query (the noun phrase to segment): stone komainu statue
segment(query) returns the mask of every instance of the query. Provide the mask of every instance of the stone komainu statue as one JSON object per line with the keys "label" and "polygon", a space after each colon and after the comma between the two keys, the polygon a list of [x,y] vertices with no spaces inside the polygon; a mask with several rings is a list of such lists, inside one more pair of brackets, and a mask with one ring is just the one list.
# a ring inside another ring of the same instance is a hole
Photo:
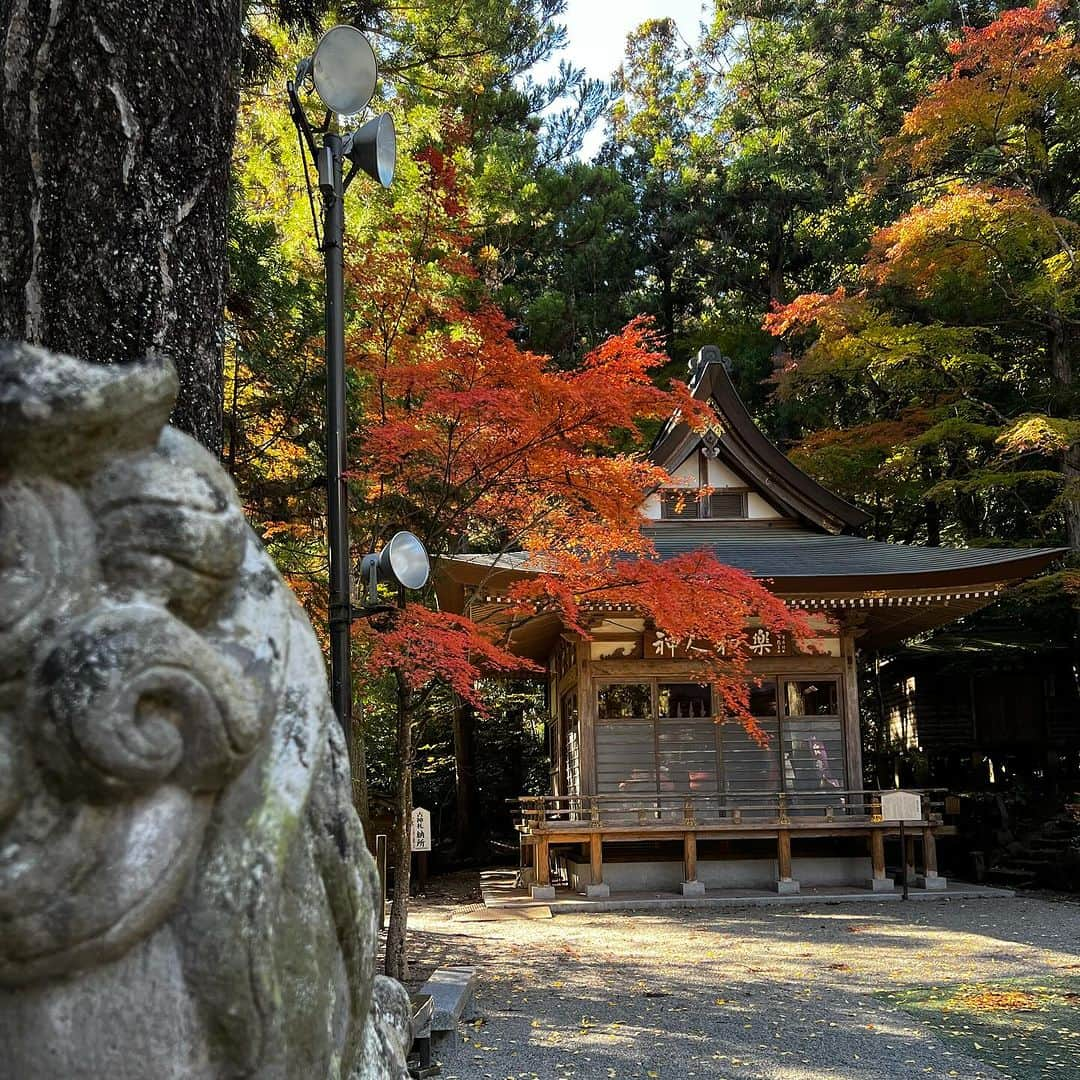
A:
{"label": "stone komainu statue", "polygon": [[21,1079],[396,1078],[403,1076],[409,1002],[399,984],[374,976],[379,886],[351,801],[345,744],[329,702],[323,658],[306,617],[245,521],[231,482],[210,453],[166,424],[176,393],[176,376],[168,364],[104,368],[18,344],[0,349],[0,1020],[1,1074]]}

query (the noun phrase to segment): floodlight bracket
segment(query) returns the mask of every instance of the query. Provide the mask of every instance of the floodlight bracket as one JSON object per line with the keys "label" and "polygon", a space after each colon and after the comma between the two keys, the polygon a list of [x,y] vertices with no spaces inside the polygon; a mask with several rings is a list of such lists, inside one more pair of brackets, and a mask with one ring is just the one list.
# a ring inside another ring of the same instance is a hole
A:
{"label": "floodlight bracket", "polygon": [[351,132],[342,137],[341,149],[343,160],[349,162],[349,170],[345,175],[343,181],[343,193],[347,191],[357,172],[359,171],[356,165],[352,162],[350,157],[352,149],[354,132]]}
{"label": "floodlight bracket", "polygon": [[360,582],[361,588],[366,594],[364,605],[365,609],[370,609],[378,606],[378,580],[379,558],[377,554],[372,553],[364,556],[361,562],[360,571]]}
{"label": "floodlight bracket", "polygon": [[313,159],[317,160],[318,154],[317,146],[315,142],[313,130],[297,93],[297,82],[287,81],[286,86],[289,105],[289,112],[294,124],[300,133],[309,150]]}
{"label": "floodlight bracket", "polygon": [[329,199],[335,196],[335,180],[334,155],[332,147],[325,145],[318,150],[316,158],[319,187],[325,199]]}
{"label": "floodlight bracket", "polygon": [[[398,578],[392,564],[392,543],[388,542],[379,553],[371,553],[364,555],[360,563],[358,589],[362,610],[366,612],[373,612],[381,608],[395,611],[395,605],[388,606],[380,604],[378,592],[380,582],[397,586],[398,600],[396,608],[403,608],[406,603],[407,586]],[[426,561],[428,558],[426,551],[416,537],[408,533],[397,533],[393,539],[400,536],[415,540],[420,546]],[[423,588],[430,570],[425,570],[425,582],[413,588]]]}
{"label": "floodlight bracket", "polygon": [[401,610],[399,605],[391,604],[378,604],[373,606],[364,606],[360,608],[353,608],[351,616],[351,621],[358,621],[398,612]]}

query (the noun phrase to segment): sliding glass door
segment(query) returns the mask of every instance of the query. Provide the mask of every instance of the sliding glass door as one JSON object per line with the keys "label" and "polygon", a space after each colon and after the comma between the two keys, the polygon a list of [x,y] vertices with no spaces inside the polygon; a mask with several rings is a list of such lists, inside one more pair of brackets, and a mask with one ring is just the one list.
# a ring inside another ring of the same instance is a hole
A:
{"label": "sliding glass door", "polygon": [[[758,730],[750,733],[740,721],[716,717],[709,685],[653,679],[602,682],[597,688],[596,735],[597,790],[599,794],[637,796],[647,806],[652,796],[706,795],[751,796],[782,792],[824,794],[846,788],[838,677],[771,676],[750,689],[750,710]],[[678,806],[677,798],[663,799],[665,805]]]}

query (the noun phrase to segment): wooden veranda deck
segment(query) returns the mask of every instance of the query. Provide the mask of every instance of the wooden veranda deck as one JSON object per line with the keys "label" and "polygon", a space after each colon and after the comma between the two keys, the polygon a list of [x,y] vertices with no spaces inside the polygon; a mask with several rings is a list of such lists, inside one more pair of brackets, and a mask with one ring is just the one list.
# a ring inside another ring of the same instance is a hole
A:
{"label": "wooden veranda deck", "polygon": [[[582,844],[587,846],[593,884],[602,884],[604,844],[650,841],[682,841],[684,882],[697,882],[697,847],[699,839],[752,840],[775,840],[779,891],[798,888],[791,873],[791,838],[866,838],[874,882],[886,883],[885,838],[900,835],[900,823],[882,818],[881,791],[831,789],[811,792],[732,792],[712,794],[623,794],[552,796],[523,796],[513,801],[524,858],[529,848],[537,887],[550,887],[550,859],[553,846]],[[922,875],[929,879],[937,878],[936,836],[955,832],[943,822],[944,790],[917,790],[923,808],[919,820],[905,822],[906,860],[913,876],[915,867],[915,840],[920,840]]]}

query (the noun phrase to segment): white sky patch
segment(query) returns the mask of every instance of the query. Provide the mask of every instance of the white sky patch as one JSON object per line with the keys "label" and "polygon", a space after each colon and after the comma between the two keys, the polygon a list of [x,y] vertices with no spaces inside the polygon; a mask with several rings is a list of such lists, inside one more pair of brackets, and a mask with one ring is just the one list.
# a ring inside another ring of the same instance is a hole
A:
{"label": "white sky patch", "polygon": [[[568,0],[566,12],[559,20],[567,26],[568,42],[566,49],[556,55],[549,63],[538,66],[532,73],[535,80],[542,81],[556,70],[560,59],[565,59],[576,67],[584,68],[590,77],[608,80],[622,62],[627,34],[649,18],[673,17],[688,44],[694,45],[699,37],[699,24],[712,9],[712,4],[697,0]],[[587,138],[581,154],[582,159],[590,159],[602,143],[603,131],[600,122]]]}

